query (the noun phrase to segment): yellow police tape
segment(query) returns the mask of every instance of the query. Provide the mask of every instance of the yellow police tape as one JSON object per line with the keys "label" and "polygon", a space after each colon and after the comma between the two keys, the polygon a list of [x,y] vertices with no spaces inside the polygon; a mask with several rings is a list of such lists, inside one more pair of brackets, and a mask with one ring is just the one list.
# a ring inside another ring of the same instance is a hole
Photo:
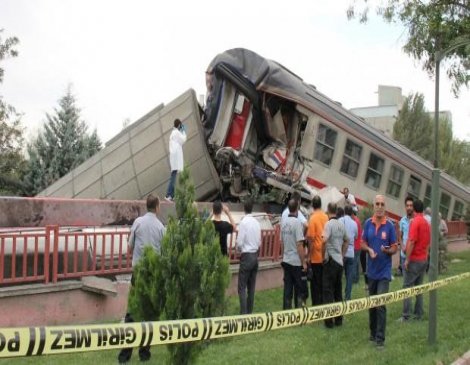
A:
{"label": "yellow police tape", "polygon": [[221,317],[153,322],[66,326],[15,328],[0,329],[0,358],[9,357],[32,356],[76,352],[117,349],[127,347],[163,345],[185,342],[207,340],[254,333],[279,329],[306,324],[340,315],[345,315],[398,301],[439,288],[457,281],[470,277],[470,272],[410,288],[384,294],[347,301],[312,307],[248,315],[241,315]]}

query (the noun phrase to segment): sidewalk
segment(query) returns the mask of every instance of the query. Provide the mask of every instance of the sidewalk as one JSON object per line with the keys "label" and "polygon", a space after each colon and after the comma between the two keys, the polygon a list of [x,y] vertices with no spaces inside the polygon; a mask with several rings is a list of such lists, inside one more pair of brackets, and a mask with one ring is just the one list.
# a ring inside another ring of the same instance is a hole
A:
{"label": "sidewalk", "polygon": [[[451,252],[461,252],[470,249],[470,245],[468,241],[463,239],[456,241],[452,241],[448,243],[448,251]],[[453,362],[451,365],[470,365],[470,351],[468,351]]]}
{"label": "sidewalk", "polygon": [[451,365],[469,365],[470,363],[470,350],[463,355],[452,363]]}
{"label": "sidewalk", "polygon": [[449,242],[448,243],[448,251],[451,252],[460,252],[465,251],[470,249],[470,244],[468,240],[461,238],[463,239],[453,240]]}

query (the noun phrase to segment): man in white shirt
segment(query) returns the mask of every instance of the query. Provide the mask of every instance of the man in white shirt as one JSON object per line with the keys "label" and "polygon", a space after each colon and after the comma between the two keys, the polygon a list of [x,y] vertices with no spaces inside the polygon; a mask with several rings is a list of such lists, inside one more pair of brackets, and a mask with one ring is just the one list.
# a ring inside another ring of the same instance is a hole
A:
{"label": "man in white shirt", "polygon": [[237,250],[241,253],[238,280],[238,292],[240,304],[240,314],[249,314],[253,312],[255,288],[256,282],[256,278],[258,267],[258,252],[261,242],[261,228],[259,222],[252,216],[253,202],[249,198],[244,204],[245,215],[239,224],[238,228],[237,245]]}
{"label": "man in white shirt", "polygon": [[345,206],[350,205],[355,213],[357,213],[358,212],[357,205],[354,195],[350,193],[348,188],[346,186],[343,190],[344,200],[345,198],[344,205]]}
{"label": "man in white shirt", "polygon": [[170,163],[171,174],[166,196],[165,200],[169,201],[173,201],[174,197],[174,190],[176,182],[177,174],[178,172],[183,170],[184,166],[183,151],[182,146],[186,141],[187,138],[185,128],[180,119],[174,119],[174,127],[170,135],[169,143]]}

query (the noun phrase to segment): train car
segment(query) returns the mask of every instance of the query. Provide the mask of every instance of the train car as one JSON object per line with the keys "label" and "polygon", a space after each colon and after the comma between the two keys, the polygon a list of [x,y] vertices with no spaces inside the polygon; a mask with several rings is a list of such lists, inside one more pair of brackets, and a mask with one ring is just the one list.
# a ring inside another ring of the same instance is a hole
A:
{"label": "train car", "polygon": [[[279,63],[264,58],[249,50],[238,48],[229,50],[216,56],[206,70],[207,98],[202,122],[207,146],[222,183],[222,194],[225,199],[241,199],[245,196],[253,196],[259,201],[284,202],[288,194],[294,190],[300,191],[307,202],[315,193],[326,187],[334,187],[341,191],[345,186],[355,195],[357,204],[364,206],[378,194],[387,196],[389,218],[398,219],[403,214],[405,197],[410,195],[424,201],[425,206],[431,206],[431,179],[432,165],[413,152],[367,124],[360,118],[323,94]],[[470,201],[470,188],[442,172],[440,180],[440,211],[444,219],[458,220],[463,217]]]}

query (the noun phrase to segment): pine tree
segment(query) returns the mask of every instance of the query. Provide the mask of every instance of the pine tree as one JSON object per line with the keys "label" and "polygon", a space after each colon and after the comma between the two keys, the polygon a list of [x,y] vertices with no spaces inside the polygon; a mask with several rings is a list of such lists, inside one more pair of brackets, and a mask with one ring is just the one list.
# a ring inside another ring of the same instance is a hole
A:
{"label": "pine tree", "polygon": [[80,119],[80,110],[76,105],[76,100],[69,87],[66,94],[59,101],[59,108],[54,108],[54,114],[46,114],[47,120],[37,138],[28,145],[29,160],[24,180],[32,196],[72,170],[101,149],[101,143],[97,135],[96,130],[90,135],[86,123]]}
{"label": "pine tree", "polygon": [[[4,100],[2,95],[0,95],[0,189],[0,195],[15,195],[23,193],[23,186],[21,183],[21,176],[24,165],[24,157],[22,152],[23,136],[23,128],[20,121],[20,116],[16,111],[14,107],[10,105]],[[16,57],[18,53],[14,47],[20,42],[16,37],[10,37],[3,39],[2,34],[3,30],[0,28],[0,62],[9,57]],[[4,71],[0,66],[0,85],[3,81]]]}
{"label": "pine tree", "polygon": [[[134,285],[131,289],[129,300],[129,307],[133,315],[142,320],[165,320],[199,318],[222,315],[225,307],[225,291],[230,281],[229,260],[221,254],[219,242],[212,222],[208,220],[202,221],[194,204],[194,185],[190,180],[189,173],[186,168],[179,176],[179,184],[176,190],[175,200],[177,217],[170,217],[162,244],[161,255],[157,255],[150,247],[146,249],[142,259],[134,270]],[[171,364],[191,364],[202,348],[200,341],[169,346]]]}

